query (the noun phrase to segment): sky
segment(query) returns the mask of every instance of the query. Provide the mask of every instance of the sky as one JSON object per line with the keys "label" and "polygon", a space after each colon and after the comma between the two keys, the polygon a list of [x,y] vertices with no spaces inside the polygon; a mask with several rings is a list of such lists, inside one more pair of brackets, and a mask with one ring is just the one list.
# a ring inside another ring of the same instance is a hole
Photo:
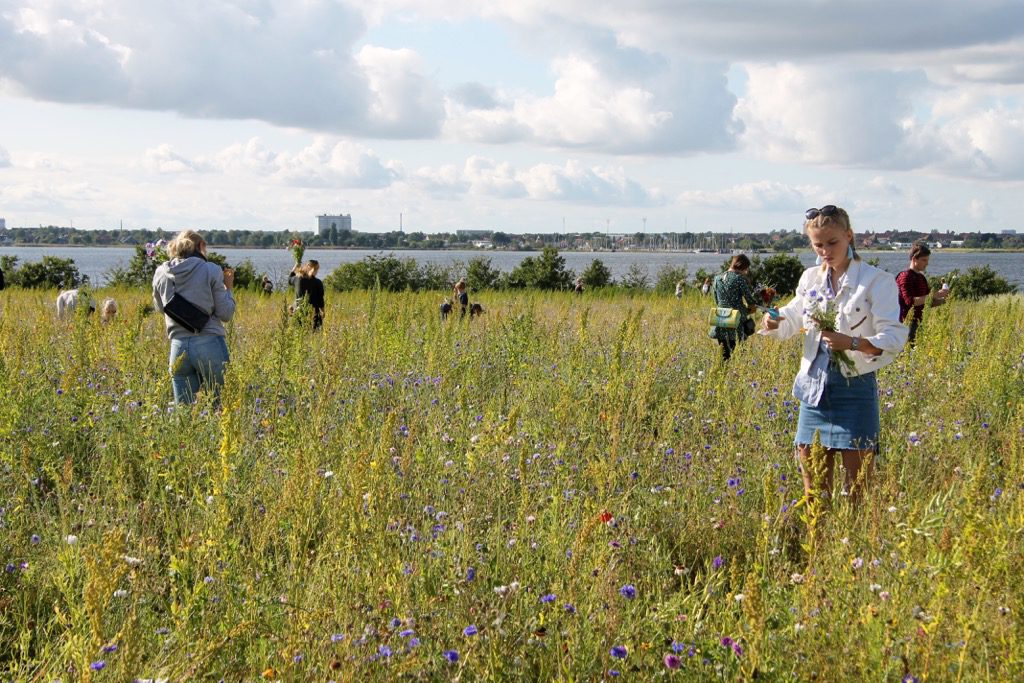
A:
{"label": "sky", "polygon": [[801,228],[804,209],[835,203],[848,209],[856,230],[1024,231],[1019,217],[1024,179],[1024,1],[1004,0],[522,0],[501,3],[445,0],[0,0],[0,214],[10,227],[53,225],[95,228],[314,230],[318,214],[350,214],[358,232],[488,229],[509,232],[753,232]]}

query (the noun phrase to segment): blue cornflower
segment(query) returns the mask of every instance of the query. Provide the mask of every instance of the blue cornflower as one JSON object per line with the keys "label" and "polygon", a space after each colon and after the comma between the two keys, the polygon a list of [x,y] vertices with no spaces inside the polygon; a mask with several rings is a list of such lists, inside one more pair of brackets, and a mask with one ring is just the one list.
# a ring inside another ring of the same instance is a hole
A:
{"label": "blue cornflower", "polygon": [[336,633],[331,635],[330,639],[332,643],[336,643],[340,642],[344,640],[346,636],[342,633]]}
{"label": "blue cornflower", "polygon": [[444,658],[451,663],[455,663],[459,660],[459,656],[457,650],[445,650],[443,653]]}
{"label": "blue cornflower", "polygon": [[389,627],[392,629],[399,627],[402,623],[401,619],[400,619],[396,617],[391,619],[389,623]]}
{"label": "blue cornflower", "polygon": [[622,659],[626,658],[628,652],[626,646],[616,645],[611,648],[610,653],[613,658],[617,658]]}
{"label": "blue cornflower", "polygon": [[620,588],[619,593],[625,598],[631,600],[636,597],[636,589],[634,585],[630,584],[626,584]]}
{"label": "blue cornflower", "polygon": [[471,637],[478,634],[478,630],[476,626],[471,624],[465,627],[463,631],[463,635],[467,637]]}
{"label": "blue cornflower", "polygon": [[407,637],[411,636],[416,632],[412,629],[406,629],[402,631],[400,631],[398,635],[401,637]]}
{"label": "blue cornflower", "polygon": [[98,660],[91,663],[89,668],[94,671],[99,671],[105,668],[106,664],[105,660]]}
{"label": "blue cornflower", "polygon": [[671,644],[671,650],[675,653],[679,653],[685,650],[685,645],[674,640]]}
{"label": "blue cornflower", "polygon": [[545,603],[550,603],[555,601],[557,595],[550,593],[545,595],[540,598],[540,602]]}
{"label": "blue cornflower", "polygon": [[566,603],[564,606],[565,611],[570,614],[574,614],[576,613],[576,609],[574,605],[570,603]]}
{"label": "blue cornflower", "polygon": [[469,567],[466,572],[466,582],[472,582],[476,577],[476,569],[473,567]]}
{"label": "blue cornflower", "polygon": [[721,568],[724,563],[722,556],[718,555],[713,560],[712,565],[713,569],[717,570],[717,569]]}
{"label": "blue cornflower", "polygon": [[391,647],[385,644],[379,645],[378,655],[385,658],[390,657],[393,653]]}

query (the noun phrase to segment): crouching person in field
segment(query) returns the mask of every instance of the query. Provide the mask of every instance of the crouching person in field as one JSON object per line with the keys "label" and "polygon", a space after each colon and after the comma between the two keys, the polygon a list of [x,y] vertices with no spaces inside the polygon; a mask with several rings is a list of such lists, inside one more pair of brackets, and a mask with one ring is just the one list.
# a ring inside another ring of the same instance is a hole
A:
{"label": "crouching person in field", "polygon": [[232,292],[234,272],[206,261],[207,243],[196,231],[186,230],[178,234],[167,246],[170,260],[158,267],[153,280],[153,303],[156,310],[164,314],[166,331],[170,342],[169,364],[175,403],[193,403],[201,386],[218,398],[229,356],[223,324],[232,318],[235,308]]}
{"label": "crouching person in field", "polygon": [[112,298],[108,298],[104,300],[100,309],[101,319],[102,322],[107,323],[112,322],[118,311],[117,302]]}
{"label": "crouching person in field", "polygon": [[[59,319],[64,320],[70,319],[73,316],[81,298],[81,293],[77,288],[60,292],[56,300],[57,315]],[[93,313],[96,309],[96,302],[90,297],[88,303],[89,308],[88,313]]]}

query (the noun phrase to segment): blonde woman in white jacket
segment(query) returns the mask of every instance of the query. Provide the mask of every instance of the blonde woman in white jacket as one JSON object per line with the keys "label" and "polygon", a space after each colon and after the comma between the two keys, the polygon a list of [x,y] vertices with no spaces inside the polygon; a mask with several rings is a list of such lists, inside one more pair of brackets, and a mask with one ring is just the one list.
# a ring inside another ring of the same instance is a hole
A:
{"label": "blonde woman in white jacket", "polygon": [[[795,298],[779,310],[778,318],[765,314],[760,334],[784,340],[804,331],[803,355],[792,393],[801,404],[795,443],[807,496],[819,491],[827,493],[832,490],[832,474],[837,454],[845,470],[844,490],[857,499],[871,473],[873,456],[878,452],[879,412],[876,372],[893,361],[905,345],[909,331],[899,320],[898,292],[894,276],[861,261],[853,248],[854,236],[847,211],[832,205],[807,210],[805,229],[820,264],[803,272]],[[816,432],[827,451],[822,480],[816,482],[809,452]],[[836,312],[835,331],[821,331],[810,315],[832,300]],[[853,363],[838,362],[844,353]]]}

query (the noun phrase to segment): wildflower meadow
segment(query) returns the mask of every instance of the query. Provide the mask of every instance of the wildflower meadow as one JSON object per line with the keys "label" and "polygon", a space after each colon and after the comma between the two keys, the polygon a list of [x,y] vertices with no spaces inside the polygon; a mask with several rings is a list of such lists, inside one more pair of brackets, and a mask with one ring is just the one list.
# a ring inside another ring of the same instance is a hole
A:
{"label": "wildflower meadow", "polygon": [[145,290],[97,291],[117,298],[121,313],[108,325],[80,310],[73,321],[56,321],[51,292],[18,289],[0,297],[0,679],[36,681],[489,680],[1007,681],[1024,679],[1024,325],[1024,297],[1010,295],[928,309],[916,346],[879,374],[883,445],[874,478],[859,505],[837,491],[831,504],[806,504],[792,445],[798,409],[789,391],[799,363],[800,343],[750,338],[725,365],[705,323],[708,300],[688,291],[681,300],[652,294],[485,293],[483,317],[439,319],[440,293],[345,292],[329,294],[323,330],[314,334],[288,316],[288,296],[237,292],[238,309],[227,336],[232,358],[219,408],[206,395],[194,406],[172,407],[163,318],[151,312]]}

